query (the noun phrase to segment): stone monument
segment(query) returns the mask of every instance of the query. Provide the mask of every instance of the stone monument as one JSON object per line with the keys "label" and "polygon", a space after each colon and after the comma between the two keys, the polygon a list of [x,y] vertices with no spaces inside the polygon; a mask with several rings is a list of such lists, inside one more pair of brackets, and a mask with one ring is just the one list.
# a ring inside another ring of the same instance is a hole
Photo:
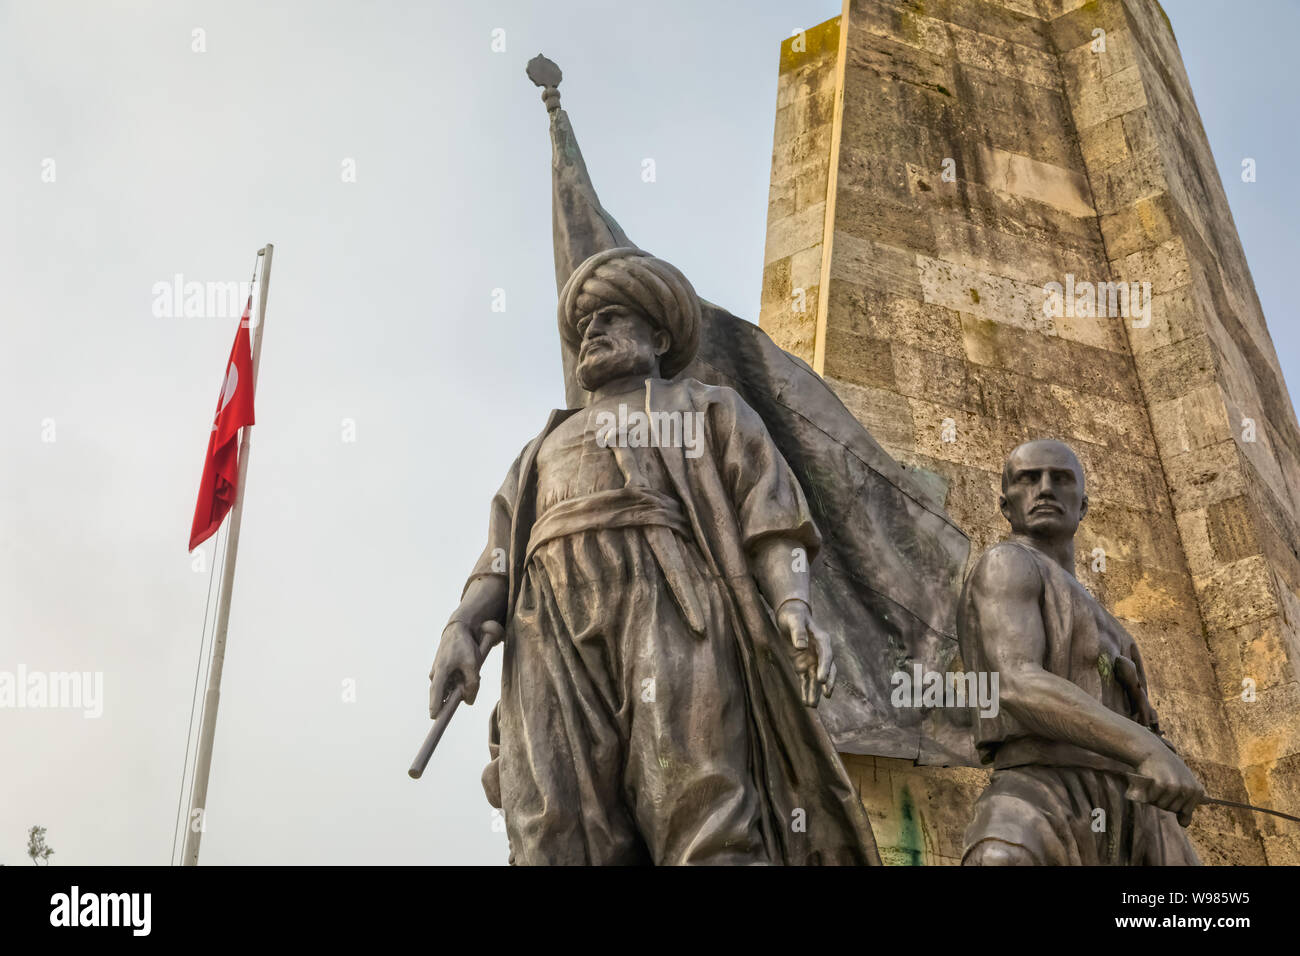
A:
{"label": "stone monument", "polygon": [[[935,499],[983,552],[1004,534],[997,503],[1004,458],[1023,441],[1052,437],[1070,443],[1087,471],[1091,509],[1077,539],[1075,574],[1143,648],[1151,698],[1162,727],[1210,794],[1300,814],[1300,432],[1169,22],[1156,0],[847,0],[840,16],[782,42],[760,323],[774,340],[820,373],[891,457],[938,482]],[[849,748],[844,759],[859,786],[885,863],[956,864],[987,770],[928,767],[879,747]],[[1197,811],[1188,834],[1206,864],[1300,864],[1300,828],[1284,820],[1209,805]]]}

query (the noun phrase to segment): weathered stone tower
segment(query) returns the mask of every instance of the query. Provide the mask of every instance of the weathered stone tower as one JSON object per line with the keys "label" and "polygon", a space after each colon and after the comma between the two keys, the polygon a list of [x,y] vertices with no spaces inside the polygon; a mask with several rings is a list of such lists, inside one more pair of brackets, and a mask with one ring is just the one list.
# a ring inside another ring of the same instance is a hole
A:
{"label": "weathered stone tower", "polygon": [[[1092,510],[1080,531],[1078,576],[1140,641],[1163,726],[1213,795],[1300,812],[1300,431],[1169,22],[1154,0],[846,0],[842,15],[782,44],[760,325],[780,344],[809,361],[897,460],[932,471],[947,482],[947,508],[981,550],[1005,534],[996,503],[1001,462],[1011,447],[1032,437],[1059,437],[1077,448],[1088,472]],[[916,767],[906,760],[850,756],[888,863],[957,863],[971,803],[986,779],[984,771]],[[1192,836],[1206,863],[1300,863],[1300,829],[1283,821],[1218,807],[1196,813]],[[1107,282],[1150,283],[1150,316],[1113,314],[1103,292],[1100,315],[1047,314],[1045,287]]]}

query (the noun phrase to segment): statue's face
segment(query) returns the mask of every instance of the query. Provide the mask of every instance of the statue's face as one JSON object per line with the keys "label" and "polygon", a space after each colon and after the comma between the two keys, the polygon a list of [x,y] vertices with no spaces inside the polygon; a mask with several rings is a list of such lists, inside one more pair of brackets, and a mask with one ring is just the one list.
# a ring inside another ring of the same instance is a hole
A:
{"label": "statue's face", "polygon": [[583,389],[593,390],[614,379],[632,375],[651,375],[656,372],[659,357],[668,349],[669,336],[638,312],[619,306],[607,306],[580,320],[579,327],[582,337],[578,355],[577,378]]}
{"label": "statue's face", "polygon": [[1087,512],[1088,500],[1085,493],[1082,466],[1068,446],[1056,441],[1036,441],[1019,446],[1009,457],[1004,468],[1004,488],[999,500],[1002,513],[1010,523],[1014,532],[1044,538],[1071,538]]}

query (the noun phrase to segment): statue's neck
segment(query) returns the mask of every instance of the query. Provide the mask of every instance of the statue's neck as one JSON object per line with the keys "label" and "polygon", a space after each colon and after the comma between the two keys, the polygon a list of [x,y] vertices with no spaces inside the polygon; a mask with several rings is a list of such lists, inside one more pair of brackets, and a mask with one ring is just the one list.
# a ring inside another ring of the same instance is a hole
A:
{"label": "statue's neck", "polygon": [[606,382],[590,392],[588,404],[593,405],[616,397],[623,396],[636,392],[643,392],[647,379],[657,377],[657,370],[639,373],[619,377]]}
{"label": "statue's neck", "polygon": [[1075,568],[1074,557],[1074,543],[1073,538],[1056,539],[1040,537],[1021,532],[1014,532],[1010,539],[1032,548],[1052,560],[1073,576]]}

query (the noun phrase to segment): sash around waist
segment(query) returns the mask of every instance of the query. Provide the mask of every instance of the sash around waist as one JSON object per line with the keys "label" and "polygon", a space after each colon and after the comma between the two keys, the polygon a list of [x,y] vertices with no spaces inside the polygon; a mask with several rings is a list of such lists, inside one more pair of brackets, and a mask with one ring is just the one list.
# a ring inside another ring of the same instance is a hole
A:
{"label": "sash around waist", "polygon": [[993,769],[1011,769],[1019,766],[1034,765],[1100,770],[1124,775],[1133,772],[1133,768],[1119,761],[1063,741],[1031,737],[1016,737],[1001,743],[993,754]]}
{"label": "sash around waist", "polygon": [[534,523],[526,550],[525,564],[539,546],[554,539],[587,530],[645,526],[665,527],[689,537],[690,527],[679,502],[673,497],[644,487],[628,486],[567,499],[552,506]]}

